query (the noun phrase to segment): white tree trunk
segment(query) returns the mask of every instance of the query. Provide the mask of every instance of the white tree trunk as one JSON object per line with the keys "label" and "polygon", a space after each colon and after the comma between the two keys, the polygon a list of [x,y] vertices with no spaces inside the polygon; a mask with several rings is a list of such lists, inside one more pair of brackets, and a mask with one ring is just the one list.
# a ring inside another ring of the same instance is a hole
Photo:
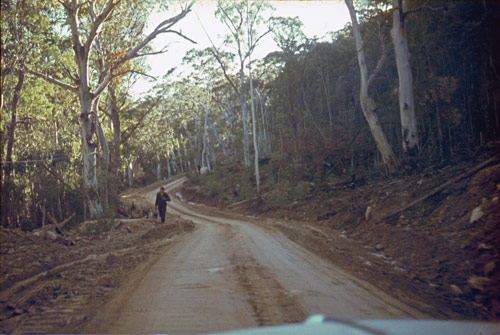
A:
{"label": "white tree trunk", "polygon": [[266,152],[269,153],[271,152],[271,142],[268,130],[268,121],[266,105],[266,97],[262,91],[260,92],[256,92],[258,93],[261,109],[262,124],[264,140],[265,146],[264,147]]}
{"label": "white tree trunk", "polygon": [[415,156],[418,152],[418,141],[417,122],[415,113],[413,85],[413,81],[410,63],[410,56],[409,52],[405,26],[405,15],[408,0],[393,0],[393,26],[391,30],[391,35],[394,47],[399,83],[399,101],[402,136],[402,142],[403,152],[410,156]]}
{"label": "white tree trunk", "polygon": [[211,170],[214,171],[215,171],[215,168],[217,161],[215,146],[215,142],[212,135],[211,137],[210,135],[210,150],[212,158],[212,164],[210,167]]}
{"label": "white tree trunk", "polygon": [[[358,63],[360,70],[360,100],[364,116],[369,124],[370,130],[380,153],[386,169],[389,173],[394,173],[398,165],[398,161],[393,152],[378,121],[378,117],[374,112],[376,108],[374,100],[369,94],[369,85],[371,77],[369,80],[365,59],[362,40],[352,0],[344,0],[349,10],[351,18],[353,31],[356,45],[358,59]],[[378,63],[377,68],[378,70],[381,66],[381,62]]]}
{"label": "white tree trunk", "polygon": [[96,144],[93,139],[94,131],[91,113],[93,100],[89,92],[82,92],[80,95],[81,112],[80,119],[82,142],[83,172],[83,187],[87,205],[87,209],[89,210],[90,218],[97,218],[102,216],[102,207],[99,197],[97,175],[96,167],[97,163],[96,152]]}
{"label": "white tree trunk", "polygon": [[173,144],[172,151],[172,165],[174,173],[175,174],[177,174],[179,169],[177,165],[176,160],[175,147]]}
{"label": "white tree trunk", "polygon": [[250,158],[249,141],[248,120],[248,116],[246,96],[244,77],[244,64],[241,60],[240,79],[240,100],[242,107],[242,113],[243,135],[243,145],[244,161],[245,167],[250,167]]}
{"label": "white tree trunk", "polygon": [[167,168],[167,174],[168,174],[167,178],[170,178],[172,174],[171,172],[170,159],[169,145],[168,140],[168,135],[169,134],[165,135],[166,146],[166,150]]}
{"label": "white tree trunk", "polygon": [[201,167],[209,167],[208,156],[208,152],[207,154],[208,149],[207,145],[208,137],[208,117],[209,113],[210,95],[210,89],[211,88],[207,87],[206,96],[205,114],[204,123],[203,142],[203,146],[201,158],[201,163],[202,163]]}
{"label": "white tree trunk", "polygon": [[188,156],[186,146],[184,142],[184,138],[182,137],[181,136],[182,141],[181,142],[183,149],[185,159],[186,163],[186,168],[187,170],[191,168],[191,163]]}
{"label": "white tree trunk", "polygon": [[127,166],[127,170],[128,182],[130,187],[133,187],[133,163],[129,156],[127,156],[126,159]]}
{"label": "white tree trunk", "polygon": [[[257,120],[255,110],[254,94],[253,87],[253,82],[251,66],[251,61],[249,57],[249,67],[248,65],[249,76],[251,104],[252,124],[253,137],[254,153],[254,164],[256,183],[256,188],[257,194],[260,194],[260,180],[259,157],[259,149],[257,137]],[[250,36],[250,31],[249,34]]]}
{"label": "white tree trunk", "polygon": [[159,156],[156,157],[157,165],[156,177],[158,181],[162,179],[162,176],[161,171],[162,167],[161,160]]}
{"label": "white tree trunk", "polygon": [[[93,99],[99,96],[101,92],[105,89],[113,78],[112,69],[108,69],[95,88],[91,91],[91,83],[89,69],[89,61],[94,41],[113,11],[120,1],[107,0],[100,3],[100,11],[96,13],[96,1],[90,1],[80,2],[76,0],[61,0],[57,2],[62,4],[66,13],[66,21],[70,27],[73,48],[78,75],[76,86],[29,69],[28,72],[47,81],[78,94],[80,105],[80,120],[82,140],[83,178],[83,189],[85,198],[84,209],[84,217],[88,208],[91,218],[98,218],[102,216],[102,208],[99,197],[96,170],[96,145],[93,140],[95,132],[95,126],[91,120],[92,111]],[[177,22],[182,19],[190,12],[194,1],[183,7],[179,14],[161,22],[156,28],[139,43],[126,51],[126,55],[118,61],[122,64],[136,57],[143,56],[140,51],[161,33],[180,33],[170,28]],[[90,22],[90,29],[86,30],[83,39],[80,19]],[[3,94],[0,103],[3,108]],[[115,63],[116,68],[120,65]]]}
{"label": "white tree trunk", "polygon": [[201,163],[201,158],[200,154],[201,150],[200,144],[201,140],[200,138],[201,134],[201,125],[202,123],[201,118],[201,114],[200,110],[198,110],[195,124],[196,130],[196,135],[194,138],[194,144],[193,148],[194,158],[195,169],[197,169],[198,173],[201,167],[200,165]]}

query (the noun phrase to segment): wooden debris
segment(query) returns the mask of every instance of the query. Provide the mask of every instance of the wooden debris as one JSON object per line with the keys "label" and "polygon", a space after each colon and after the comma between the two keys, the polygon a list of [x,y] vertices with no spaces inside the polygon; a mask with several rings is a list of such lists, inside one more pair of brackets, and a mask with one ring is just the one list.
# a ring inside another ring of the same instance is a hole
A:
{"label": "wooden debris", "polygon": [[381,222],[390,218],[402,212],[427,199],[432,196],[437,194],[445,189],[449,186],[477,172],[498,160],[500,158],[500,154],[498,154],[493,157],[487,160],[454,178],[444,183],[430,191],[430,192],[414,201],[390,214],[383,217],[377,220],[377,222]]}

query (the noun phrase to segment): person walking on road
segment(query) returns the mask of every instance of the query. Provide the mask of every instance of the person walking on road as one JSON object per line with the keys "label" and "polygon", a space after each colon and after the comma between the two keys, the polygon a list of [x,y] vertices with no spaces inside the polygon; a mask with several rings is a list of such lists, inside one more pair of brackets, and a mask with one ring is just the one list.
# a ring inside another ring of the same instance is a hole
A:
{"label": "person walking on road", "polygon": [[155,209],[158,209],[162,225],[165,221],[165,217],[167,205],[167,202],[171,201],[170,197],[168,195],[165,191],[164,187],[161,187],[159,192],[157,193],[156,198],[155,205]]}

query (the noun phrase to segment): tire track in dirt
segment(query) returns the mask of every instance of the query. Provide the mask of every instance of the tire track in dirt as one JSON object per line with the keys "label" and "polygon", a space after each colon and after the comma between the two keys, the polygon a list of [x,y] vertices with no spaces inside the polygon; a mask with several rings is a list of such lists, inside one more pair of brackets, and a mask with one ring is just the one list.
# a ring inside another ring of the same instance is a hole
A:
{"label": "tire track in dirt", "polygon": [[238,283],[243,292],[246,296],[246,301],[252,308],[256,322],[260,326],[264,326],[288,323],[294,323],[303,321],[307,316],[304,308],[296,297],[282,287],[273,275],[271,271],[258,263],[252,255],[251,251],[245,243],[239,239],[235,231],[239,231],[238,227],[227,225],[222,225],[224,232],[224,240],[231,241],[233,245],[231,249],[236,251],[231,255],[230,260],[235,275]]}
{"label": "tire track in dirt", "polygon": [[[258,223],[258,218],[249,219],[216,211],[206,207],[185,204],[171,194],[186,180],[181,178],[165,185],[172,198],[167,211],[197,223],[197,229],[192,233],[181,237],[174,246],[168,249],[147,272],[137,273],[137,284],[122,292],[121,306],[114,306],[118,314],[107,314],[104,309],[102,317],[108,324],[93,331],[111,333],[165,333],[176,334],[216,332],[242,328],[297,322],[303,321],[309,314],[322,313],[342,318],[425,318],[422,314],[369,284],[346,273],[296,244],[277,231]],[[145,193],[132,195],[138,201],[151,206],[160,183],[156,188],[149,188]]]}

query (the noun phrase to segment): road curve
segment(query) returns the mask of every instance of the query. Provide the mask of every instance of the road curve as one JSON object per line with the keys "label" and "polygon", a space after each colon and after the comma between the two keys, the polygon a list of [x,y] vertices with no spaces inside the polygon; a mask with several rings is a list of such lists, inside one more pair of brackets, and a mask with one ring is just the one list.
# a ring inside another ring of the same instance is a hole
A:
{"label": "road curve", "polygon": [[[304,249],[279,233],[265,229],[241,218],[235,219],[228,216],[203,214],[196,207],[179,201],[172,191],[184,182],[186,178],[180,178],[165,185],[172,199],[167,211],[193,221],[197,224],[197,229],[192,233],[184,235],[169,247],[148,270],[141,273],[136,285],[120,293],[119,312],[109,316],[100,332],[113,333],[157,333],[180,334],[206,333],[265,325],[299,322],[310,314],[321,313],[341,318],[424,318],[425,316],[381,291],[372,285],[356,278]],[[157,189],[141,194],[153,203]]]}

